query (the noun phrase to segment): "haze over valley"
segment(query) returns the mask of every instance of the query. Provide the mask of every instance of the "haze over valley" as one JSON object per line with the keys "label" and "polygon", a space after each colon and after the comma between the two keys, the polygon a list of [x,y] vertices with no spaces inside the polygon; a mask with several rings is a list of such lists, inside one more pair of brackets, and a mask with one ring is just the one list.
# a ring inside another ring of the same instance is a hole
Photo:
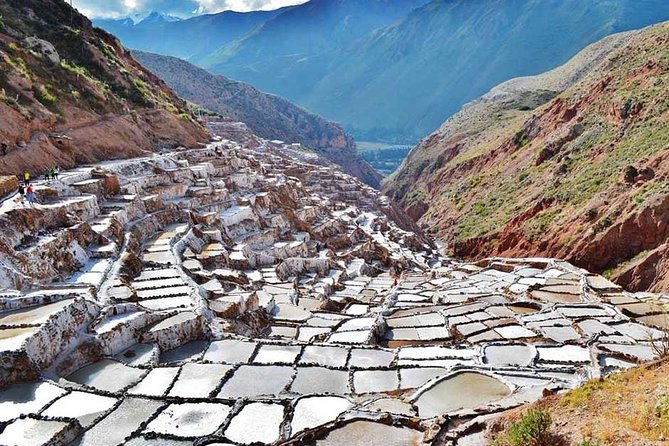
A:
{"label": "haze over valley", "polygon": [[127,47],[183,58],[214,73],[248,83],[261,90],[281,96],[342,126],[358,140],[392,143],[414,144],[431,133],[466,103],[482,95],[499,83],[515,77],[538,74],[561,65],[583,48],[610,34],[643,27],[669,19],[669,3],[662,0],[352,0],[313,0],[304,4],[277,10],[245,13],[224,12],[176,22],[152,15],[137,24],[128,20],[96,20],[96,24],[117,35]]}

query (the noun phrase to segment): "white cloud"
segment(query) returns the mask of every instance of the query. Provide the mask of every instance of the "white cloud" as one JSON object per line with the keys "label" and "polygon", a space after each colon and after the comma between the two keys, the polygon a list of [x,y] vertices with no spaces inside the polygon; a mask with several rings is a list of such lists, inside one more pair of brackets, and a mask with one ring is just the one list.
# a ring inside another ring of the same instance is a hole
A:
{"label": "white cloud", "polygon": [[90,18],[117,18],[135,14],[143,14],[153,10],[182,17],[187,17],[195,14],[214,13],[226,10],[231,10],[243,12],[257,10],[269,10],[291,5],[304,3],[308,0],[73,0],[74,7]]}
{"label": "white cloud", "polygon": [[308,0],[195,0],[198,4],[197,13],[213,13],[225,10],[231,10],[243,12],[258,10],[270,10],[277,9],[281,7],[304,3]]}

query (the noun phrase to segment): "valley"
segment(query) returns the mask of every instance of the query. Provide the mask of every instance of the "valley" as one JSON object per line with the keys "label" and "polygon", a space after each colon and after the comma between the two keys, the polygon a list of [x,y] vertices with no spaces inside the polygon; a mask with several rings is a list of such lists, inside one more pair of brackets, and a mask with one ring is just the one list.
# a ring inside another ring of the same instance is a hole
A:
{"label": "valley", "polygon": [[[411,145],[434,131],[466,103],[480,97],[496,85],[511,78],[539,74],[563,64],[586,46],[614,33],[637,29],[669,19],[669,3],[663,0],[483,0],[474,2],[467,0],[314,0],[304,4],[271,12],[235,13],[226,12],[157,25],[128,22],[95,21],[97,25],[114,33],[130,48],[179,57],[217,74],[250,84],[263,91],[275,94],[339,124],[358,140]],[[166,38],[153,39],[158,33]]]}
{"label": "valley", "polygon": [[376,170],[385,176],[389,175],[395,171],[406,157],[413,146],[407,145],[396,145],[376,142],[358,141],[357,146],[360,156],[372,166]]}
{"label": "valley", "polygon": [[62,171],[59,181],[35,182],[38,204],[29,207],[16,193],[6,196],[0,209],[0,282],[6,290],[0,293],[0,386],[1,444],[92,445],[282,444],[368,445],[383,434],[388,445],[462,445],[481,437],[493,415],[540,399],[544,394],[577,387],[587,380],[655,358],[666,331],[666,296],[627,293],[610,281],[561,261],[543,258],[498,259],[466,263],[441,255],[436,245],[382,194],[310,155],[256,136],[242,123],[212,120],[208,125],[215,137],[208,145]]}
{"label": "valley", "polygon": [[[669,4],[658,0],[314,0],[269,11],[202,13],[211,1],[83,3],[93,22],[62,0],[3,0],[0,9],[0,444],[15,446],[367,446],[660,446],[669,438],[669,188],[669,21]],[[240,1],[236,7],[263,8],[269,3]],[[176,5],[191,19],[167,14]]]}

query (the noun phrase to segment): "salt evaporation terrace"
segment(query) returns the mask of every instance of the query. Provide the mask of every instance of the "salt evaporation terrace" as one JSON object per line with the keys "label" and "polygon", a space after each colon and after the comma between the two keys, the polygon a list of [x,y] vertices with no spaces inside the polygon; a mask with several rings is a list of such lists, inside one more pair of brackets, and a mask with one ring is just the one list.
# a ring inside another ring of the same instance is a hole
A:
{"label": "salt evaporation terrace", "polygon": [[[405,215],[374,190],[324,164],[317,156],[253,137],[238,124],[219,124],[215,130],[227,136],[204,148],[102,164],[65,173],[61,182],[36,187],[42,206],[29,210],[10,197],[0,208],[0,283],[2,287],[0,325],[2,358],[0,402],[0,445],[227,445],[274,444],[367,445],[441,444],[474,444],[489,416],[541,397],[544,392],[574,388],[586,380],[654,358],[652,339],[664,336],[666,300],[660,296],[627,293],[605,279],[562,262],[546,259],[488,260],[469,265],[442,256]],[[396,284],[391,271],[403,271]]]}

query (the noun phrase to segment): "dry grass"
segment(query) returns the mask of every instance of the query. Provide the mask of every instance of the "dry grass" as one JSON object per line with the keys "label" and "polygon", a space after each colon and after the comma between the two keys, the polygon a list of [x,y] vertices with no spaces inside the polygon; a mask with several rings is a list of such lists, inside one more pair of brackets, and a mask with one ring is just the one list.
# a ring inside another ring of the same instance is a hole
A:
{"label": "dry grass", "polygon": [[[567,440],[569,444],[577,446],[583,444],[606,446],[656,446],[669,444],[669,359],[665,359],[627,371],[613,374],[602,380],[594,380],[577,389],[560,396],[552,396],[532,405],[532,409],[546,411],[553,421],[551,429],[552,433]],[[509,426],[521,418],[526,408],[509,412],[495,425],[504,427],[495,437],[508,433]]]}

